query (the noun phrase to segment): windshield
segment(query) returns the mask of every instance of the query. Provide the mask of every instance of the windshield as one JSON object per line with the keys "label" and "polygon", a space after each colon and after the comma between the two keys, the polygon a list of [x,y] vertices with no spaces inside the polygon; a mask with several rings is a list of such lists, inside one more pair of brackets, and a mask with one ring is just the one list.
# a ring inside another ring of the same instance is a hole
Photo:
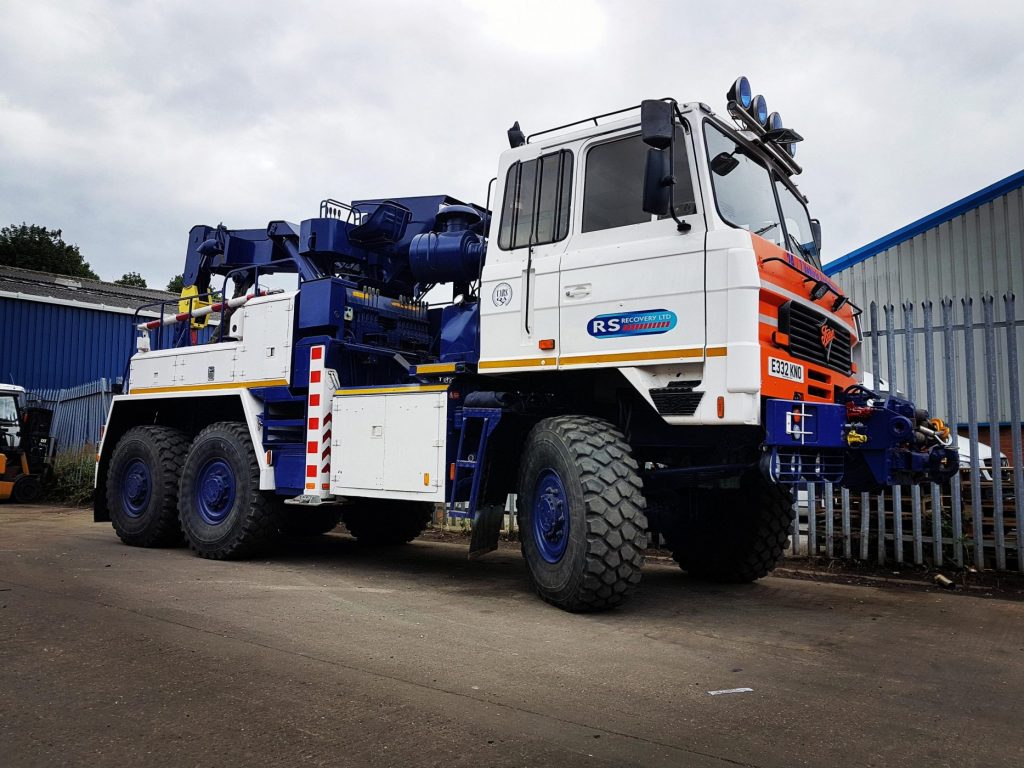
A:
{"label": "windshield", "polygon": [[767,168],[745,153],[744,149],[711,124],[705,122],[705,134],[709,162],[712,170],[712,178],[719,214],[728,224],[753,232],[776,244],[784,247],[784,237],[771,178]]}
{"label": "windshield", "polygon": [[775,183],[783,215],[788,242],[787,249],[814,265],[820,267],[819,255],[815,246],[813,233],[809,216],[803,203],[790,188],[776,178]]}
{"label": "windshield", "polygon": [[805,206],[786,185],[772,175],[761,161],[711,123],[705,122],[705,141],[718,212],[723,220],[730,225],[752,232],[816,265],[818,261],[809,218]]}
{"label": "windshield", "polygon": [[16,425],[18,420],[15,399],[12,395],[0,396],[0,424],[9,425]]}

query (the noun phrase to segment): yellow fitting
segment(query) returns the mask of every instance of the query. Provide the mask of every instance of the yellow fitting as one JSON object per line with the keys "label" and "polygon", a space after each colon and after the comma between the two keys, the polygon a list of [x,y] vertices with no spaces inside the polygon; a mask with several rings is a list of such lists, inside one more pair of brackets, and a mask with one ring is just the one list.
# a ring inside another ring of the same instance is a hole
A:
{"label": "yellow fitting", "polygon": [[868,436],[853,431],[847,432],[846,439],[847,443],[852,446],[854,445],[863,444],[868,442]]}
{"label": "yellow fitting", "polygon": [[950,429],[941,418],[932,418],[930,421],[931,426],[938,436],[944,440],[948,440],[950,437]]}
{"label": "yellow fitting", "polygon": [[[188,313],[204,307],[208,306],[212,303],[210,299],[200,299],[198,289],[195,285],[183,287],[180,296],[178,304],[178,313]],[[198,318],[191,318],[190,323],[190,328],[196,330],[206,327],[209,316],[203,316]]]}

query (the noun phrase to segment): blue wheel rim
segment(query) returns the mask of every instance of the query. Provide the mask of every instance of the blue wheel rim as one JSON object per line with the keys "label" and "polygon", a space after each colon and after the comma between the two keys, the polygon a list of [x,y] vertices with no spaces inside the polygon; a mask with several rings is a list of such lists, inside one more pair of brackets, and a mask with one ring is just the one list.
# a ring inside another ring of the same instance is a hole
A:
{"label": "blue wheel rim", "polygon": [[217,525],[224,521],[233,508],[236,492],[236,485],[234,473],[230,465],[221,458],[213,458],[204,464],[197,475],[195,495],[195,506],[202,520],[210,525]]}
{"label": "blue wheel rim", "polygon": [[135,519],[143,514],[147,507],[151,498],[153,485],[151,473],[149,467],[142,459],[134,458],[127,465],[122,479],[121,490],[122,507],[126,515]]}
{"label": "blue wheel rim", "polygon": [[565,553],[569,538],[570,517],[568,500],[564,485],[556,472],[547,468],[541,473],[535,487],[532,509],[532,529],[538,551],[543,560],[553,564],[559,562]]}

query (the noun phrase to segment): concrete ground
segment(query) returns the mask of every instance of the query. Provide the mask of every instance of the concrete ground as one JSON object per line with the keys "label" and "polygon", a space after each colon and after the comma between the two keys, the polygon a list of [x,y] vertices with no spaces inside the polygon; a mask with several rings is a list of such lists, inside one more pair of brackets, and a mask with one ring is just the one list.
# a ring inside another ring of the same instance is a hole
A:
{"label": "concrete ground", "polygon": [[[194,558],[185,549],[145,550],[122,546],[108,524],[92,524],[88,512],[0,505],[0,765],[165,765],[540,766],[1021,766],[1024,756],[1024,604],[996,599],[769,578],[751,586],[723,587],[695,583],[669,565],[649,565],[636,598],[622,609],[600,615],[572,615],[550,608],[530,593],[519,554],[505,550],[470,564],[461,545],[425,541],[391,552],[363,550],[342,533],[288,546],[267,562],[217,563]],[[753,691],[715,695],[708,692],[738,688]]]}

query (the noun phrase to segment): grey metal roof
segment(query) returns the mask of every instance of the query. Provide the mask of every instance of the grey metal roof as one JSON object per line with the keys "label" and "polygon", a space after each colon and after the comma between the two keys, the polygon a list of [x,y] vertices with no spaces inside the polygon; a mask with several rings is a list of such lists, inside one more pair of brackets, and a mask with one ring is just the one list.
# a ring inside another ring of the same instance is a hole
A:
{"label": "grey metal roof", "polygon": [[0,295],[15,295],[26,300],[65,302],[91,306],[95,308],[122,312],[135,309],[142,305],[177,298],[174,294],[161,290],[134,288],[97,280],[59,275],[7,266],[0,266]]}

